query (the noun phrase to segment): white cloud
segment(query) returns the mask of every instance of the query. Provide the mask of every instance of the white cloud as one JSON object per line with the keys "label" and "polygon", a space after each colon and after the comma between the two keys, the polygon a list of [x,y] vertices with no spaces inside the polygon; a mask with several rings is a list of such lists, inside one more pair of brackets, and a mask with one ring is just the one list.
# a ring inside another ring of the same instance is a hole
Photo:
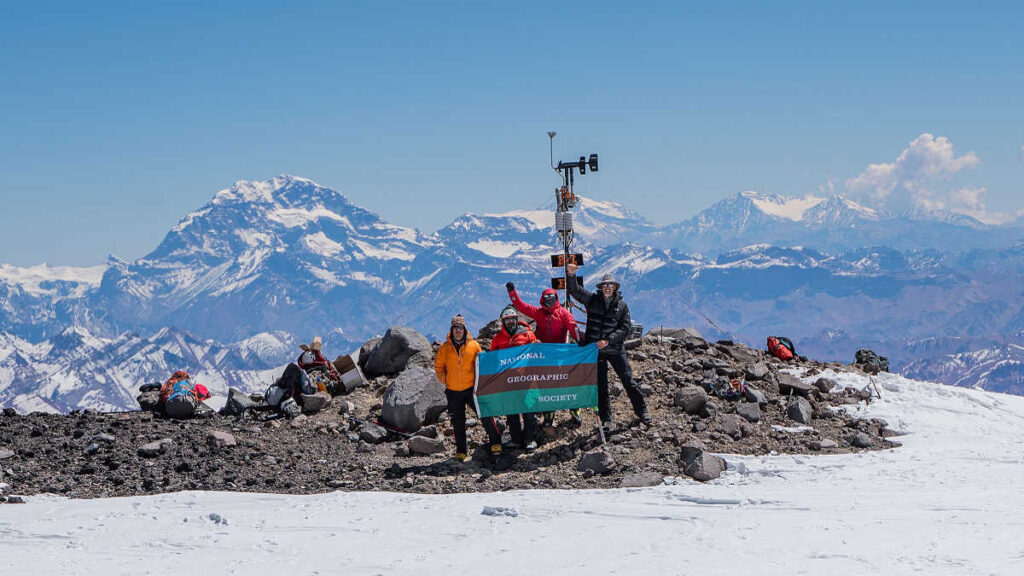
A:
{"label": "white cloud", "polygon": [[949,182],[955,174],[976,167],[981,161],[972,151],[958,157],[948,138],[925,133],[912,140],[893,163],[870,164],[861,174],[844,182],[849,196],[873,207],[898,212],[909,210],[940,210],[966,214],[989,224],[1002,224],[1013,220],[1016,216],[988,211],[985,198],[986,189],[980,186],[952,187]]}

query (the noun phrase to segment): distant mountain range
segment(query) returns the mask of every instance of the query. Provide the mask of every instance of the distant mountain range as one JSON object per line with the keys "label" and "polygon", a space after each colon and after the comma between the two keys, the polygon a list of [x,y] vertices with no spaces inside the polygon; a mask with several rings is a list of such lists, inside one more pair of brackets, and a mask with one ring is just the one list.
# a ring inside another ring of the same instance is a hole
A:
{"label": "distant mountain range", "polygon": [[[331,353],[347,352],[391,325],[406,324],[439,339],[456,311],[477,327],[494,318],[506,301],[503,283],[513,279],[525,294],[538,294],[554,274],[547,257],[557,251],[552,208],[492,214],[466,214],[431,235],[396,225],[348,201],[341,193],[300,177],[282,176],[263,182],[239,182],[181,220],[152,252],[132,263],[112,257],[100,268],[0,267],[0,403],[22,409],[129,408],[139,383],[163,379],[176,368],[191,369],[217,390],[232,384],[253,390],[270,382],[275,369],[296,354],[296,344],[321,334]],[[760,346],[768,334],[789,335],[805,355],[851,361],[857,348],[872,347],[917,376],[1020,393],[1018,336],[1024,329],[1024,244],[1021,226],[990,226],[967,216],[942,212],[891,214],[871,209],[838,196],[791,198],[743,191],[678,224],[658,226],[620,204],[583,198],[575,213],[578,247],[589,263],[580,272],[589,279],[610,271],[620,278],[635,320],[648,326],[692,325],[711,338],[729,337]],[[1002,364],[983,369],[995,357]]]}

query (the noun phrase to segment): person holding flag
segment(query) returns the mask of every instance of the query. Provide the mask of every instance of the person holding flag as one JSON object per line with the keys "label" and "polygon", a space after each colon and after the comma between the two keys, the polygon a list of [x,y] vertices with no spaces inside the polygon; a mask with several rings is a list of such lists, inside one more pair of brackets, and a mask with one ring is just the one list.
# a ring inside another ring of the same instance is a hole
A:
{"label": "person holding flag", "polygon": [[576,276],[578,266],[571,263],[566,265],[567,283],[570,294],[585,307],[587,314],[586,330],[581,344],[595,343],[598,349],[598,407],[601,426],[607,434],[611,426],[611,412],[608,388],[608,364],[614,369],[627,393],[638,423],[648,426],[652,424],[643,395],[637,383],[633,380],[631,368],[623,347],[631,328],[630,312],[619,291],[619,284],[611,274],[605,274],[597,285],[598,293],[587,291],[580,285]]}
{"label": "person holding flag", "polygon": [[[468,454],[465,410],[467,406],[474,407],[474,387],[476,379],[476,359],[481,350],[481,346],[467,331],[464,318],[457,314],[452,318],[446,342],[441,345],[435,359],[435,370],[438,380],[444,384],[449,416],[455,434],[456,450],[455,460],[464,461]],[[480,421],[488,436],[492,454],[501,454],[501,435],[494,418],[481,418]]]}
{"label": "person holding flag", "polygon": [[[507,282],[506,287],[511,303],[521,313],[532,319],[536,322],[536,337],[542,343],[568,343],[570,338],[579,342],[580,337],[577,323],[571,312],[559,302],[557,291],[551,288],[545,289],[542,293],[539,307],[528,304],[520,299],[513,282]],[[554,419],[554,412],[544,412],[542,427],[552,426]],[[583,423],[578,409],[570,410],[573,425],[577,426]]]}
{"label": "person holding flag", "polygon": [[[537,337],[527,323],[520,321],[515,306],[507,305],[500,314],[501,330],[493,339],[490,346],[490,351],[494,351],[533,343],[537,341]],[[510,414],[506,416],[512,444],[530,451],[537,449],[537,439],[538,425],[536,416],[533,412],[522,414]]]}

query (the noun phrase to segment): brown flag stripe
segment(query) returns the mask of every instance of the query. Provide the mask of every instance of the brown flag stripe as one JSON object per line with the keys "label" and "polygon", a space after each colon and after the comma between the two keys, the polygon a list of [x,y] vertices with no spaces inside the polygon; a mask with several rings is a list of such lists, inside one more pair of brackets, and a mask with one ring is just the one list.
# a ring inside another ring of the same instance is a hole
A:
{"label": "brown flag stripe", "polygon": [[[597,367],[596,363],[558,366],[539,366],[508,369],[500,373],[488,375],[480,375],[477,387],[477,395],[483,395],[502,392],[528,390],[532,388],[545,389],[551,389],[591,385],[596,384],[596,377]],[[508,379],[524,376],[549,375],[551,374],[567,374],[569,378],[558,380],[524,380],[512,382]]]}

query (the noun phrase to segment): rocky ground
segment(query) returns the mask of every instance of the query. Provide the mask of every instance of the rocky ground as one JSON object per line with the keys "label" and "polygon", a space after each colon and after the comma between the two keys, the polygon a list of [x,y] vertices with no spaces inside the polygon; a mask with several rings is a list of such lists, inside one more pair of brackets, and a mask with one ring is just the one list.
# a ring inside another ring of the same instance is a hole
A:
{"label": "rocky ground", "polygon": [[[292,419],[267,419],[269,412],[240,418],[211,413],[186,421],[169,420],[151,412],[111,413],[80,412],[64,415],[1,413],[0,426],[0,498],[18,502],[18,495],[52,493],[77,498],[120,496],[188,490],[313,493],[337,490],[378,490],[427,493],[446,493],[541,488],[601,488],[658,484],[667,476],[706,480],[718,476],[724,464],[716,454],[837,453],[898,447],[884,421],[855,419],[836,407],[871,400],[868,391],[832,390],[833,383],[812,378],[821,370],[858,371],[860,367],[801,360],[781,363],[762,351],[729,342],[710,343],[684,330],[669,330],[628,343],[635,378],[641,383],[655,424],[648,429],[628,426],[633,416],[621,385],[613,378],[614,427],[605,450],[601,448],[594,412],[585,410],[583,427],[572,429],[564,412],[544,434],[538,451],[512,452],[492,460],[479,422],[470,420],[471,460],[460,464],[450,459],[455,447],[446,413],[408,437],[373,424],[392,397],[397,375],[381,376],[335,400],[325,411]],[[731,378],[746,381],[746,390],[739,398],[720,398],[707,392],[726,385]],[[783,370],[794,370],[815,385],[808,385]]]}

